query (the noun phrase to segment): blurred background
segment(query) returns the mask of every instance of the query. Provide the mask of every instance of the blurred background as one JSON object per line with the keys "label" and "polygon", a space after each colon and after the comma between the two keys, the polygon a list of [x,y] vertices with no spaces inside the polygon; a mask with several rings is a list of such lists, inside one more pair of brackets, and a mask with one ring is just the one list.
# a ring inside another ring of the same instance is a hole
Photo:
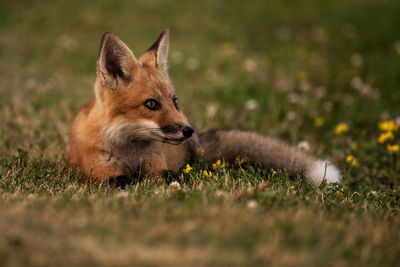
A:
{"label": "blurred background", "polygon": [[[399,266],[400,202],[400,0],[250,0],[246,1],[232,0],[175,1],[159,0],[122,1],[88,0],[0,0],[0,266],[129,266],[133,265],[208,266]],[[139,56],[153,43],[164,28],[170,28],[169,72],[180,98],[180,104],[198,131],[219,127],[252,130],[280,138],[337,164],[343,175],[343,184],[316,187],[273,170],[260,170],[247,166],[240,168],[215,167],[207,172],[196,165],[188,174],[180,171],[171,187],[168,181],[148,180],[128,186],[124,191],[106,184],[89,183],[67,167],[64,156],[69,124],[79,108],[93,96],[97,55],[102,35],[107,31],[114,32]]]}
{"label": "blurred background", "polygon": [[[400,2],[384,0],[323,1],[313,0],[287,1],[280,0],[260,1],[230,1],[214,0],[197,2],[157,0],[127,1],[88,1],[68,0],[44,1],[2,0],[0,4],[0,143],[2,155],[16,154],[18,149],[53,160],[62,160],[69,122],[82,104],[92,98],[96,63],[101,35],[107,31],[114,32],[129,46],[137,58],[153,43],[164,28],[170,28],[169,71],[185,111],[198,130],[219,127],[249,129],[280,137],[294,144],[304,141],[310,145],[312,151],[340,162],[348,154],[356,154],[360,162],[360,176],[378,175],[372,170],[378,160],[384,167],[390,160],[375,141],[379,132],[377,125],[380,120],[392,119],[400,121]],[[335,132],[335,127],[342,122],[347,126],[346,135]]]}

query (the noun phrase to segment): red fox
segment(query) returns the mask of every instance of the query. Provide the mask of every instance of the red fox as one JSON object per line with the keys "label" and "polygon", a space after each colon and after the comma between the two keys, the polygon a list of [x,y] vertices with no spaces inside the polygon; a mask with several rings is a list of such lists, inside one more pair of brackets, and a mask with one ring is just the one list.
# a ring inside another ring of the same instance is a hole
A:
{"label": "red fox", "polygon": [[232,162],[238,157],[247,158],[252,162],[266,168],[270,167],[286,171],[291,176],[300,177],[318,185],[324,180],[329,183],[341,181],[341,175],[338,169],[328,161],[320,160],[305,152],[278,140],[255,133],[236,130],[213,130],[197,135],[179,105],[178,98],[167,72],[167,60],[169,41],[169,30],[164,30],[156,41],[140,58],[136,59],[133,53],[118,37],[111,33],[105,33],[102,38],[97,64],[97,77],[94,88],[95,96],[78,113],[71,125],[67,150],[67,160],[70,167],[80,170],[85,177],[96,180],[103,180],[118,177],[134,178],[138,173],[148,176],[161,176],[166,172],[177,172],[182,165],[188,152],[195,159],[199,148],[205,151],[204,163],[210,165],[217,153],[227,162]]}

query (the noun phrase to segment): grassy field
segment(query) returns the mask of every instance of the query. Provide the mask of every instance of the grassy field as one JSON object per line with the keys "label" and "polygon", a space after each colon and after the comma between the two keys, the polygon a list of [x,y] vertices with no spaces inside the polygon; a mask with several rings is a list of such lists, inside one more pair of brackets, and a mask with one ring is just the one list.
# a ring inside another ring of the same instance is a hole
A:
{"label": "grassy field", "polygon": [[[199,2],[158,0],[146,1],[86,1],[70,0],[44,1],[2,0],[0,7],[0,266],[64,266],[79,265],[90,266],[175,265],[214,266],[224,265],[245,266],[275,265],[282,266],[400,266],[400,151],[400,133],[396,124],[400,125],[400,1],[388,0],[221,1],[212,0]],[[129,186],[124,190],[108,185],[85,182],[66,165],[64,153],[69,123],[81,105],[92,97],[99,42],[103,32],[113,31],[139,56],[149,47],[164,28],[170,28],[170,75],[180,96],[180,104],[199,132],[214,127],[238,128],[257,131],[309,149],[318,156],[333,160],[344,173],[344,183],[316,188],[302,181],[289,179],[285,173],[256,169],[246,165],[233,167],[222,164],[208,173],[196,166],[188,173],[180,172],[174,182],[146,180]]]}

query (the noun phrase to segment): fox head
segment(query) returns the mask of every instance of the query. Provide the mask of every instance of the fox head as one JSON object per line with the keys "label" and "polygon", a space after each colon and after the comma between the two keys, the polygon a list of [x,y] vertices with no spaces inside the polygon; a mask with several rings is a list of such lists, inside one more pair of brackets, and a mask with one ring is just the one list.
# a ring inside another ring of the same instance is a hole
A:
{"label": "fox head", "polygon": [[121,144],[131,141],[157,141],[174,144],[179,144],[191,137],[194,131],[179,106],[177,95],[167,73],[167,62],[169,35],[168,30],[164,30],[154,44],[137,60],[132,52],[118,37],[111,33],[105,33],[101,41],[99,56],[97,63],[97,77],[95,89],[96,101],[104,112],[107,123],[105,131],[108,138]]}

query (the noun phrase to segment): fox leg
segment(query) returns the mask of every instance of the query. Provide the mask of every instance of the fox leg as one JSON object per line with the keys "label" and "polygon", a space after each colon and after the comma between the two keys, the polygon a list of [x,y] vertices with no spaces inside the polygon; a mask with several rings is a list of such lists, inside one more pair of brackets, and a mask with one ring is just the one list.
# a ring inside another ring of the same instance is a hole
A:
{"label": "fox leg", "polygon": [[182,165],[186,156],[187,148],[184,144],[176,145],[167,144],[163,143],[160,148],[157,152],[153,154],[150,164],[146,165],[145,169],[148,173],[150,175],[154,177],[160,177],[164,178],[169,175],[177,172]]}
{"label": "fox leg", "polygon": [[116,158],[109,154],[104,152],[100,153],[96,152],[82,158],[82,165],[77,167],[83,172],[85,176],[94,180],[101,181],[109,179],[111,177],[116,177],[125,175],[123,169],[120,164]]}
{"label": "fox leg", "polygon": [[113,186],[117,187],[121,187],[119,188],[123,189],[128,185],[132,183],[132,178],[124,175],[122,176],[111,177],[108,179],[108,183]]}
{"label": "fox leg", "polygon": [[145,167],[146,172],[146,176],[149,176],[155,178],[162,178],[164,174],[164,173],[168,171],[168,168],[166,158],[164,153],[159,153],[155,155],[154,155],[150,164]]}

